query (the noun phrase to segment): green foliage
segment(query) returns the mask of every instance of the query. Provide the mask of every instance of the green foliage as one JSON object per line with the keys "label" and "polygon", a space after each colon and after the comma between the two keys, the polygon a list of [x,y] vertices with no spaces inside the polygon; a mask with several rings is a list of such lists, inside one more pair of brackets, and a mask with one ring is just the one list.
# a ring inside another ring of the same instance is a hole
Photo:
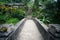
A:
{"label": "green foliage", "polygon": [[[17,20],[20,20],[23,19],[25,17],[25,12],[23,8],[13,8],[11,9],[11,7],[8,7],[8,6],[6,7],[5,6],[0,6],[0,24],[2,24],[2,23],[9,23],[9,21],[12,21],[11,23],[15,24],[16,22],[14,23],[13,21],[17,21]],[[13,18],[12,20],[10,19]],[[15,18],[17,18],[15,19]],[[14,20],[13,20],[14,19]],[[17,19],[17,20],[16,19]],[[8,22],[7,22],[8,21]]]}
{"label": "green foliage", "polygon": [[25,11],[22,9],[16,9],[16,11],[12,11],[11,13],[11,17],[16,18],[18,18],[20,20],[25,17]]}
{"label": "green foliage", "polygon": [[7,21],[6,23],[12,24],[16,24],[19,20],[16,18],[12,18],[8,20]]}
{"label": "green foliage", "polygon": [[23,1],[21,0],[0,0],[0,4],[4,4],[14,2],[19,3]]}
{"label": "green foliage", "polygon": [[0,23],[5,23],[10,17],[7,15],[0,13]]}
{"label": "green foliage", "polygon": [[[57,20],[59,20],[59,18],[57,16],[59,15],[57,15],[58,13],[57,13],[57,3],[55,2],[52,3],[49,1],[47,2],[47,4],[44,5],[47,7],[42,10],[43,14],[46,17],[45,19],[48,18],[49,21],[50,21],[49,23],[59,23]],[[55,19],[57,17],[58,19]],[[57,16],[56,15],[57,15]]]}
{"label": "green foliage", "polygon": [[[58,12],[57,14],[57,2],[56,2],[53,0],[41,0],[42,2],[41,3],[46,7],[42,9],[38,7],[38,8],[35,6],[33,6],[33,12],[34,12],[32,16],[35,17],[36,17],[42,21],[46,24],[55,23],[59,23],[60,18],[59,14],[60,15]],[[36,5],[36,4],[35,3],[35,5]],[[57,18],[57,19],[56,20],[56,18]]]}
{"label": "green foliage", "polygon": [[0,2],[0,4],[5,4],[5,2]]}
{"label": "green foliage", "polygon": [[[16,19],[15,18],[17,18],[18,20],[20,20],[25,17],[26,15],[25,13],[28,13],[24,11],[27,9],[28,10],[28,8],[32,8],[32,10],[33,12],[32,12],[32,15],[33,17],[36,17],[45,23],[45,24],[50,24],[50,23],[60,23],[59,21],[60,21],[60,11],[59,10],[60,10],[60,9],[57,9],[57,2],[55,2],[54,0],[34,0],[33,2],[32,0],[16,0],[16,1],[13,0],[9,0],[7,1],[5,0],[6,1],[6,3],[8,3],[12,1],[12,2],[18,2],[19,1],[19,2],[24,2],[26,6],[26,9],[23,8],[0,7],[0,22],[2,22],[5,23],[6,22],[6,23],[10,23],[9,21],[13,21],[11,23],[14,23],[15,24],[14,21],[16,21]],[[42,6],[44,6],[44,8],[43,7],[39,8],[39,1],[40,1],[40,3],[42,4]],[[4,4],[4,1],[2,0],[1,3],[3,3]],[[57,10],[59,11],[59,13],[57,13]],[[12,19],[12,18],[14,18]],[[58,18],[56,19],[56,18]],[[12,20],[11,19],[12,19]],[[14,19],[14,20],[13,19]],[[7,22],[8,21],[8,22]]]}

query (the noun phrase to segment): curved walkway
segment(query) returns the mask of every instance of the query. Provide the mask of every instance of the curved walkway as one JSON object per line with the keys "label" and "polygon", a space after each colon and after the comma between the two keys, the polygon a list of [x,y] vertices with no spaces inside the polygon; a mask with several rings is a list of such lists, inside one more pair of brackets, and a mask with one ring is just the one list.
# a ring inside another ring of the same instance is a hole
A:
{"label": "curved walkway", "polygon": [[17,40],[43,40],[43,38],[40,33],[36,25],[33,20],[27,20],[23,26],[23,28],[21,32],[19,34],[17,38]]}

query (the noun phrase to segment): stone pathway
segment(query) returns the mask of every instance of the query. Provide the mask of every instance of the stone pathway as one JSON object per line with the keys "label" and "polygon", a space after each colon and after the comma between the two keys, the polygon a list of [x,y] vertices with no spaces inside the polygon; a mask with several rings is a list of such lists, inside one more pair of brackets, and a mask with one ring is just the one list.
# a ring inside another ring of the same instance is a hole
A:
{"label": "stone pathway", "polygon": [[23,28],[21,32],[19,34],[17,38],[17,40],[43,40],[43,38],[38,30],[37,26],[36,25],[33,20],[27,20],[23,26]]}

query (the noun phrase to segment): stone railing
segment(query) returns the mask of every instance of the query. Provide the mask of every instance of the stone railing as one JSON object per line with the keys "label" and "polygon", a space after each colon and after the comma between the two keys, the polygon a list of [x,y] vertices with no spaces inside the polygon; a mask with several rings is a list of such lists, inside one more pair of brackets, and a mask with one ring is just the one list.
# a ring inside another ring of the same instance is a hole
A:
{"label": "stone railing", "polygon": [[49,28],[48,30],[50,37],[49,35],[49,40],[60,40],[60,24],[49,24]]}
{"label": "stone railing", "polygon": [[48,26],[47,26],[42,22],[36,18],[33,18],[33,19],[37,26],[44,39],[45,40],[60,40],[60,24],[51,24]]}
{"label": "stone railing", "polygon": [[19,22],[13,27],[14,29],[12,32],[7,34],[8,35],[4,34],[7,36],[0,37],[0,40],[16,40],[17,37],[19,32],[21,31],[22,27],[24,24],[26,20],[25,19],[27,18],[22,19],[20,22]]}
{"label": "stone railing", "polygon": [[44,39],[44,40],[48,40],[49,39],[48,28],[45,24],[36,18],[34,19],[33,19],[36,24],[38,28],[38,29],[42,35]]}

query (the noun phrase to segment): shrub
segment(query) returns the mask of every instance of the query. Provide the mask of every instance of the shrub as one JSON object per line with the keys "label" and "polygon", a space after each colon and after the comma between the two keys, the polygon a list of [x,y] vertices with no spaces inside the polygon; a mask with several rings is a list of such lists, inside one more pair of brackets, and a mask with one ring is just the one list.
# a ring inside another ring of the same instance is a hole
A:
{"label": "shrub", "polygon": [[0,32],[3,32],[1,33],[6,32],[7,32],[8,28],[4,27],[3,26],[0,30]]}
{"label": "shrub", "polygon": [[11,24],[16,24],[19,20],[16,18],[12,18],[7,21],[5,22]]}

